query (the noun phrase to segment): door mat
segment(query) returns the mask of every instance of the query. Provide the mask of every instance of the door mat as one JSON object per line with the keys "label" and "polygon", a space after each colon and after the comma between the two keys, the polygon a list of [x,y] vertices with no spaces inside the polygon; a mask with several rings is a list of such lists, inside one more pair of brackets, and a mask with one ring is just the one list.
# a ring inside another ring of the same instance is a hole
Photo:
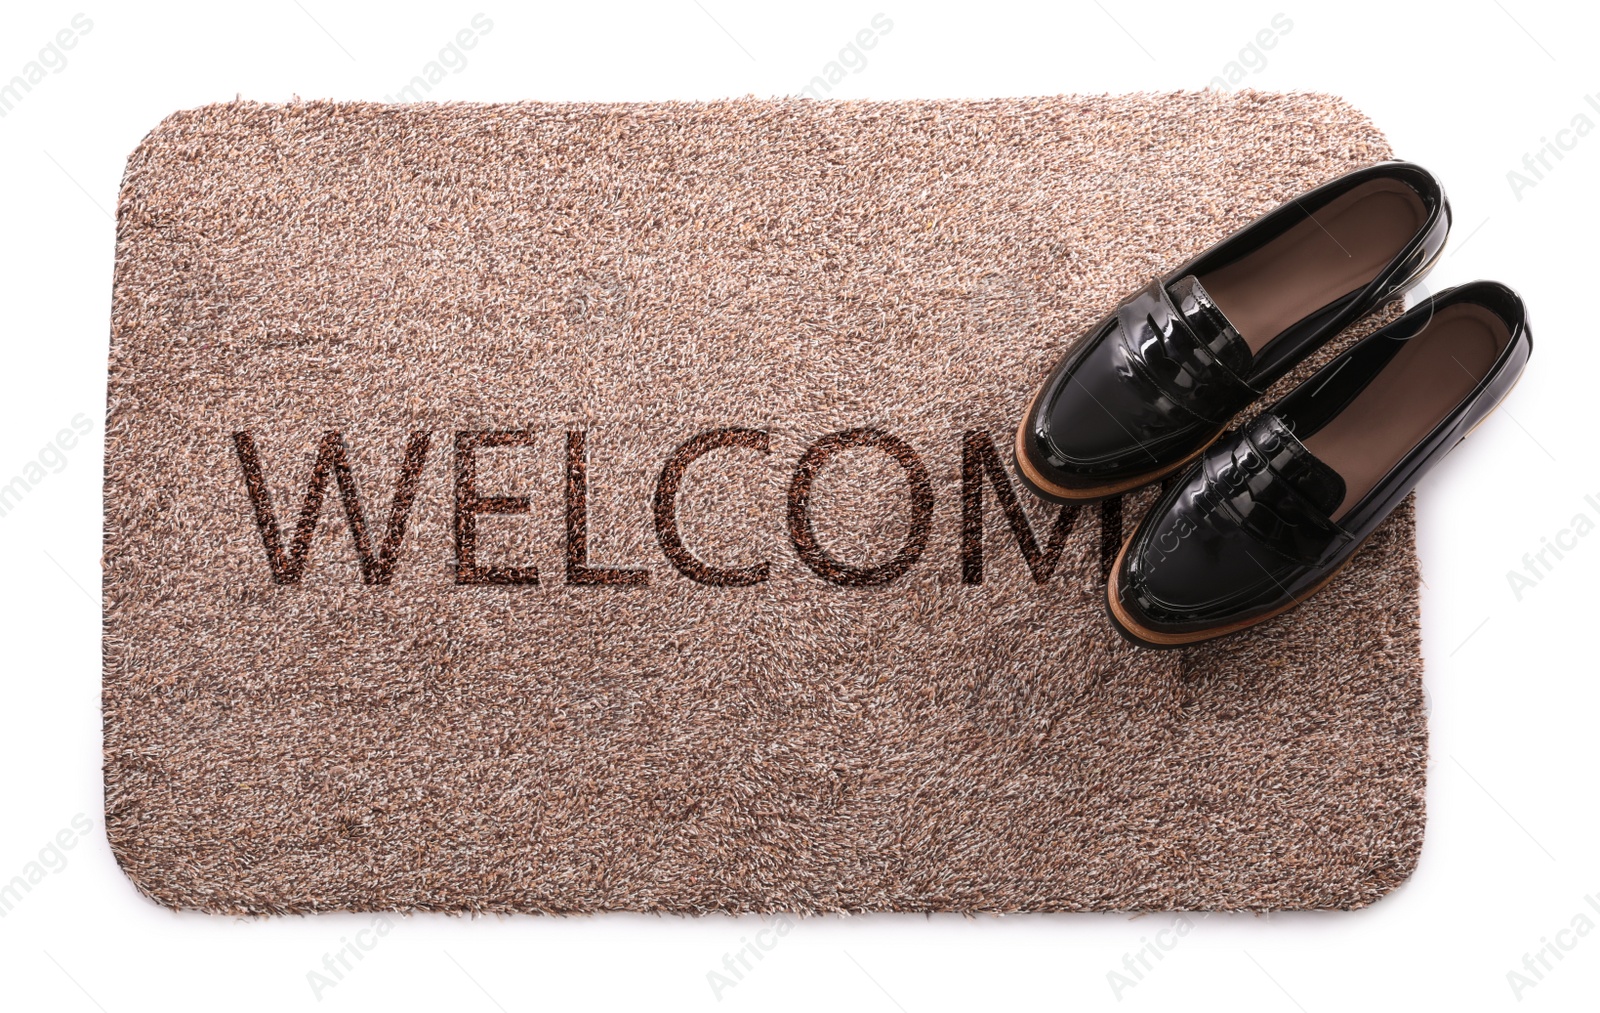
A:
{"label": "door mat", "polygon": [[172,115],[131,156],[120,197],[108,406],[104,561],[106,826],[115,855],[138,888],[161,905],[237,914],[332,910],[790,912],[1357,908],[1405,880],[1422,844],[1425,751],[1413,514],[1408,504],[1311,604],[1243,635],[1181,652],[1147,653],[1118,640],[1101,611],[1108,562],[1152,492],[1064,510],[1033,499],[1008,475],[1010,437],[1035,385],[1064,347],[1120,296],[1295,193],[1391,153],[1366,117],[1327,95],[1203,93],[993,101],[825,102],[801,100],[615,105],[224,104]]}

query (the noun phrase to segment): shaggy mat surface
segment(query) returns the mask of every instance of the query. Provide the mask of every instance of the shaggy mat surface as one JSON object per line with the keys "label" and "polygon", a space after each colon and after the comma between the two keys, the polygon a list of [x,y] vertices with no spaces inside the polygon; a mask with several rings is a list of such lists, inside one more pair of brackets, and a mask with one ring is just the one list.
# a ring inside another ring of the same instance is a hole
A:
{"label": "shaggy mat surface", "polygon": [[1369,120],[1332,96],[1208,93],[972,101],[552,105],[223,104],[170,116],[132,154],[120,196],[108,408],[104,556],[106,824],[113,849],[136,887],[161,904],[237,914],[393,908],[462,911],[993,911],[1346,908],[1368,904],[1406,879],[1423,840],[1426,749],[1413,526],[1409,502],[1311,604],[1245,634],[1184,652],[1147,653],[1117,639],[1102,612],[1105,566],[1152,493],[1066,510],[1033,499],[1010,476],[1010,437],[1034,387],[1071,339],[1128,291],[1297,192],[1391,154]]}

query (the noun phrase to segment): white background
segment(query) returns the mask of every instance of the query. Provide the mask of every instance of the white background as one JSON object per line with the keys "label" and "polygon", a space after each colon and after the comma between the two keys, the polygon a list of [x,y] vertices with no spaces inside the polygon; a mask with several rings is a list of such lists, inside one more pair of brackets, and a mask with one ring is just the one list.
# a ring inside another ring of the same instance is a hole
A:
{"label": "white background", "polygon": [[[0,122],[1,484],[23,471],[79,412],[95,430],[0,520],[4,674],[0,692],[0,884],[19,874],[81,812],[93,828],[0,922],[0,1002],[6,1009],[415,1008],[516,1011],[561,1006],[922,1011],[968,1006],[1079,1009],[1593,1009],[1600,991],[1600,933],[1559,937],[1574,948],[1520,998],[1506,975],[1585,911],[1600,926],[1595,785],[1600,533],[1584,538],[1518,601],[1506,576],[1581,513],[1600,521],[1594,419],[1600,363],[1593,239],[1600,231],[1600,133],[1560,135],[1571,149],[1519,195],[1506,176],[1582,113],[1600,127],[1595,9],[1518,0],[1467,0],[1436,16],[1391,3],[1163,5],[1116,0],[1039,4],[783,3],[671,0],[642,5],[469,3],[341,5],[332,0],[263,0],[255,5],[51,2],[8,3],[0,17],[0,83],[19,71],[81,11],[94,27]],[[795,94],[881,11],[894,26],[830,97],[976,97],[1203,88],[1280,12],[1293,23],[1240,85],[1341,93],[1373,117],[1400,155],[1426,164],[1446,182],[1457,228],[1431,286],[1496,277],[1521,290],[1531,307],[1536,346],[1529,373],[1502,409],[1423,483],[1419,495],[1426,678],[1432,706],[1427,840],[1414,878],[1362,912],[1192,917],[1192,930],[1133,987],[1115,991],[1107,975],[1175,916],[865,917],[802,921],[737,985],[716,995],[706,976],[761,927],[756,918],[402,918],[351,973],[316,997],[306,975],[373,918],[349,915],[252,921],[164,911],[140,897],[118,870],[103,839],[99,699],[100,454],[117,186],[127,154],[170,111],[234,97],[380,99],[414,77],[480,11],[494,28],[429,98],[494,101],[699,99]]]}

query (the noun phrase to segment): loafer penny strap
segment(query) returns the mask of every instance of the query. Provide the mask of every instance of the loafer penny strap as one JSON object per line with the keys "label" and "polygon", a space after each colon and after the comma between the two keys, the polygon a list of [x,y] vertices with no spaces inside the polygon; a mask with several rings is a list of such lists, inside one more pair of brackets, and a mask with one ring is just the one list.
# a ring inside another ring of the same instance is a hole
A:
{"label": "loafer penny strap", "polygon": [[1228,514],[1241,530],[1278,555],[1301,564],[1314,565],[1334,555],[1352,539],[1329,515],[1343,500],[1346,485],[1338,473],[1312,455],[1276,415],[1264,414],[1208,451],[1203,458],[1202,468],[1205,487],[1199,503]]}
{"label": "loafer penny strap", "polygon": [[1249,365],[1250,352],[1237,332],[1205,294],[1194,277],[1186,277],[1172,284],[1178,299],[1158,277],[1118,307],[1116,315],[1126,356],[1147,382],[1172,402],[1200,419],[1221,426],[1259,393],[1238,376],[1239,370]]}

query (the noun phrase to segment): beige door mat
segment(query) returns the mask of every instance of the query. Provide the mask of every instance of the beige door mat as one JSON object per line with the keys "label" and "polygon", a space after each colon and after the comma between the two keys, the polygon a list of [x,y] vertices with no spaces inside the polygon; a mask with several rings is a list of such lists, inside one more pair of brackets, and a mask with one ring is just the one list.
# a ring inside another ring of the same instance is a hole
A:
{"label": "beige door mat", "polygon": [[1008,478],[1010,435],[1030,393],[1069,339],[1129,290],[1295,193],[1390,153],[1367,118],[1331,96],[1208,93],[978,101],[552,105],[225,104],[172,115],[132,154],[119,204],[106,470],[104,739],[107,832],[137,888],[164,905],[241,913],[390,909],[470,911],[1004,911],[1339,908],[1369,904],[1408,876],[1422,842],[1425,741],[1412,511],[1403,508],[1315,601],[1250,633],[1185,652],[1149,653],[1120,642],[1101,612],[1105,560],[1150,493],[1100,507],[1048,507]]}

